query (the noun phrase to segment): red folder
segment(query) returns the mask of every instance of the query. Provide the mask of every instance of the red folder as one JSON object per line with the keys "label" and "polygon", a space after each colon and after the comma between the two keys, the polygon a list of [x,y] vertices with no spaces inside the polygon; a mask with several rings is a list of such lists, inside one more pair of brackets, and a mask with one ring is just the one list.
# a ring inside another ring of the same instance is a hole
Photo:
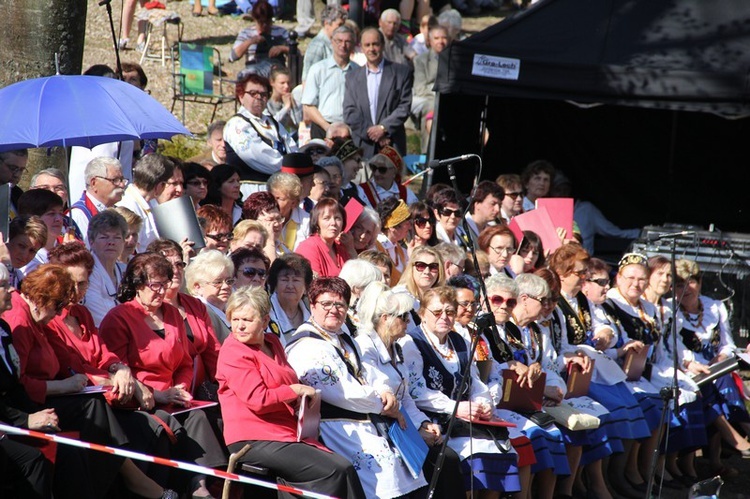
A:
{"label": "red folder", "polygon": [[574,198],[538,198],[536,201],[536,209],[546,208],[549,215],[555,228],[562,227],[566,232],[566,238],[571,239],[573,235],[574,207]]}
{"label": "red folder", "polygon": [[546,378],[546,374],[542,372],[539,378],[534,382],[532,387],[525,386],[521,386],[518,381],[518,376],[516,372],[509,369],[505,369],[502,374],[503,378],[502,393],[502,398],[498,404],[498,408],[524,413],[541,411]]}
{"label": "red folder", "polygon": [[554,224],[546,208],[539,208],[519,215],[512,218],[509,227],[519,242],[523,239],[523,231],[527,230],[535,232],[542,241],[544,253],[549,254],[553,252],[562,245]]}

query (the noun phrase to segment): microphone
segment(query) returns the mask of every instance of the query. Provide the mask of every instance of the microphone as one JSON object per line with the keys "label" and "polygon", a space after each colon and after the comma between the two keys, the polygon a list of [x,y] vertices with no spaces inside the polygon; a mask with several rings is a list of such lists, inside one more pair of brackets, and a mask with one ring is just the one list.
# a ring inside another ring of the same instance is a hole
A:
{"label": "microphone", "polygon": [[680,237],[685,236],[691,236],[695,235],[695,231],[682,231],[680,232],[669,233],[663,234],[651,234],[646,237],[646,241],[653,242],[658,241],[664,239],[668,239]]}
{"label": "microphone", "polygon": [[474,156],[474,154],[465,154],[460,156],[459,156],[441,160],[431,160],[428,164],[428,168],[434,169],[437,168],[454,164],[455,163],[467,160]]}

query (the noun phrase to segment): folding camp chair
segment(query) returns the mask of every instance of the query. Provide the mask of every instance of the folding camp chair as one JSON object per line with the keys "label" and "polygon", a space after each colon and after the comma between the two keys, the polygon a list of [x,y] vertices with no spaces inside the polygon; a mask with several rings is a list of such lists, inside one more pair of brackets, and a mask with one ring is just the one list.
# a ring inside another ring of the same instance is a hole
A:
{"label": "folding camp chair", "polygon": [[182,101],[182,121],[185,122],[185,103],[188,102],[213,105],[213,110],[210,121],[214,120],[218,106],[227,103],[234,103],[236,111],[236,100],[234,94],[234,82],[223,77],[220,52],[214,47],[190,43],[178,43],[180,67],[178,72],[176,65],[176,59],[173,53],[173,74],[174,78],[172,112],[177,101]]}

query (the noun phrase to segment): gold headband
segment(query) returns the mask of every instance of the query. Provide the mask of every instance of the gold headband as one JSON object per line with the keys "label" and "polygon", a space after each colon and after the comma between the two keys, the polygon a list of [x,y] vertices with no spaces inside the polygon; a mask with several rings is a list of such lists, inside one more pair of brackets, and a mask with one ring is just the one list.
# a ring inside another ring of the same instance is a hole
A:
{"label": "gold headband", "polygon": [[641,265],[648,268],[648,260],[646,256],[642,254],[638,253],[628,253],[623,256],[619,262],[618,267],[620,269],[624,268],[625,266],[634,264]]}
{"label": "gold headband", "polygon": [[410,212],[408,207],[403,200],[399,200],[398,204],[388,217],[385,222],[385,228],[392,228],[397,226],[406,220],[410,218]]}

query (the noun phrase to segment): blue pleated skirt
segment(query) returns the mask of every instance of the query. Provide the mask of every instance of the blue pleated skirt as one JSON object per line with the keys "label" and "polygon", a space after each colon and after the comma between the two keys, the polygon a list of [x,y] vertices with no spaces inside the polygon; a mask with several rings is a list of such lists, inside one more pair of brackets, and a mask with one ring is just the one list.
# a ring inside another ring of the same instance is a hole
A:
{"label": "blue pleated skirt", "polygon": [[658,394],[653,393],[633,392],[633,395],[637,401],[642,411],[650,432],[652,432],[657,429],[660,423],[663,404],[662,400]]}
{"label": "blue pleated skirt", "polygon": [[667,454],[680,451],[689,452],[707,445],[706,421],[704,416],[703,401],[699,399],[687,404],[684,404],[679,407],[679,413],[677,417],[674,417],[673,404],[673,400],[670,404],[670,409],[672,416],[670,420],[669,431],[662,442],[661,452]]}
{"label": "blue pleated skirt", "polygon": [[725,403],[728,411],[725,415],[728,420],[733,424],[746,423],[750,422],[750,417],[738,388],[733,379],[730,373],[715,380],[714,383]]}
{"label": "blue pleated skirt", "polygon": [[554,424],[547,428],[543,428],[537,425],[522,430],[531,441],[536,459],[536,463],[532,465],[531,470],[533,474],[548,469],[552,469],[555,475],[569,475],[570,471],[563,436],[560,430]]}
{"label": "blue pleated skirt", "polygon": [[582,453],[580,466],[585,466],[591,463],[605,458],[615,453],[624,451],[621,441],[617,438],[611,439],[607,433],[607,426],[603,421],[597,429],[572,431],[566,428],[560,428],[566,446],[582,446]]}
{"label": "blue pleated skirt", "polygon": [[519,492],[521,487],[516,460],[516,454],[490,454],[478,453],[471,456],[461,462],[465,490],[487,490],[499,491],[503,493]]}
{"label": "blue pleated skirt", "polygon": [[638,402],[623,381],[614,385],[605,385],[591,382],[588,395],[593,399],[602,404],[609,412],[608,417],[602,419],[602,423],[610,440],[615,439],[625,440],[632,439],[637,440],[647,438],[651,435],[651,431]]}

